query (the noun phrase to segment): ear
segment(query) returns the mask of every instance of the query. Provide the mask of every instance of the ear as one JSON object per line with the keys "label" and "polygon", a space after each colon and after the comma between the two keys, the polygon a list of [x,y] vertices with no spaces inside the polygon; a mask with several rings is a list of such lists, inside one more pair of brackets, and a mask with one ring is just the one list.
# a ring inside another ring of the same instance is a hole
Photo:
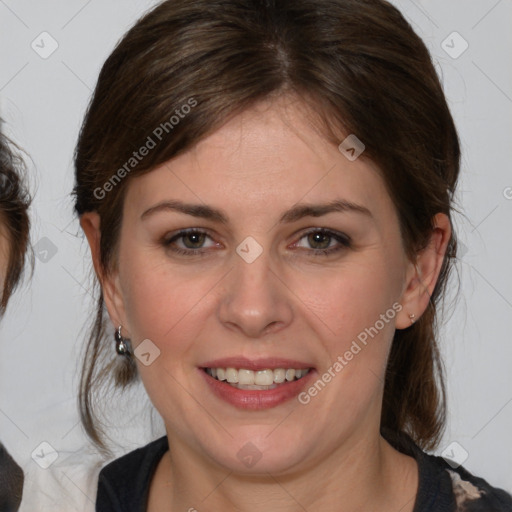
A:
{"label": "ear", "polygon": [[402,309],[397,316],[396,329],[404,329],[412,325],[413,321],[417,321],[426,310],[440,273],[452,231],[450,221],[447,215],[440,213],[434,216],[434,228],[427,246],[418,253],[415,262],[409,262],[406,274],[404,289],[400,302]]}
{"label": "ear", "polygon": [[124,335],[128,336],[126,318],[124,304],[119,283],[119,278],[117,270],[112,270],[106,271],[101,264],[100,257],[100,242],[101,238],[100,221],[100,215],[96,212],[85,212],[80,219],[80,224],[85,234],[89,244],[95,272],[100,282],[106,307],[112,322],[115,327],[122,325],[123,327]]}

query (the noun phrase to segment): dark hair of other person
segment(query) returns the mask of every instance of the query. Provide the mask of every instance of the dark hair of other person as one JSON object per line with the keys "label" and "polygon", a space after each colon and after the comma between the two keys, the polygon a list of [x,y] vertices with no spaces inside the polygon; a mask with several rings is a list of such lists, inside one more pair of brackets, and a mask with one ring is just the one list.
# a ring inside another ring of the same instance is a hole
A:
{"label": "dark hair of other person", "polygon": [[18,148],[0,131],[0,221],[4,227],[9,247],[6,274],[0,298],[0,315],[4,313],[9,299],[21,280],[29,251],[29,240],[30,222],[28,214],[31,198],[23,180],[25,170],[22,158],[18,154]]}
{"label": "dark hair of other person", "polygon": [[[20,281],[26,262],[26,257],[29,252],[29,234],[30,224],[28,211],[31,201],[28,191],[24,184],[24,166],[15,146],[0,130],[0,221],[7,250],[3,257],[7,256],[5,271],[5,275],[0,298],[0,317],[4,314],[9,299]],[[0,442],[0,510],[18,510],[22,498],[24,477],[23,472]]]}

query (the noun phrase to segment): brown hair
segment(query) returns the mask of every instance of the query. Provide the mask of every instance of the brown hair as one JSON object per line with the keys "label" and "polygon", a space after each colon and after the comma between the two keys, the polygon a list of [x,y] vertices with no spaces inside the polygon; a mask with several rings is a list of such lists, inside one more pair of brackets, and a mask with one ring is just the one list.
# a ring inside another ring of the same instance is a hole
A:
{"label": "brown hair", "polygon": [[[339,145],[339,133],[354,134],[366,145],[364,156],[378,165],[397,210],[405,249],[412,260],[431,236],[433,215],[440,212],[450,215],[459,168],[460,153],[458,136],[437,75],[425,45],[395,7],[382,0],[222,0],[176,0],[164,2],[142,17],[118,44],[103,66],[76,147],[76,213],[99,212],[101,225],[100,261],[103,273],[116,267],[116,253],[125,189],[131,177],[145,173],[188,149],[240,112],[275,94],[296,93],[321,118],[326,138]],[[436,342],[436,307],[443,294],[457,246],[453,236],[427,311],[412,327],[396,332],[389,360],[384,393],[381,427],[409,434],[424,449],[435,447],[443,431],[445,419],[445,395],[442,366]],[[106,382],[123,388],[137,376],[134,361],[116,356],[110,332],[105,341],[103,299],[100,288],[96,316],[84,360],[80,391],[81,416],[86,432],[104,450],[103,433],[98,426],[95,399]],[[167,121],[158,143],[144,158],[127,168],[134,151],[142,146]],[[171,116],[192,98],[196,106],[176,124],[168,122]]]}
{"label": "brown hair", "polygon": [[4,313],[9,299],[19,282],[25,268],[26,256],[28,252],[30,223],[28,215],[28,210],[31,200],[23,181],[24,166],[22,159],[17,152],[13,143],[4,135],[0,131],[0,222],[5,226],[9,250],[6,276],[0,300],[0,316]]}

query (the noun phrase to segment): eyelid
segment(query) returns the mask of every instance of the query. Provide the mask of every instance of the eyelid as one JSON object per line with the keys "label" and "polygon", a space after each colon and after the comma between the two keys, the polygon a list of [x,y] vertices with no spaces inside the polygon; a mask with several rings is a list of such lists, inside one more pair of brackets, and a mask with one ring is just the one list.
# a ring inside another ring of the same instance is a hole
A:
{"label": "eyelid", "polygon": [[310,228],[306,228],[306,230],[300,233],[299,238],[300,239],[307,235],[312,234],[319,233],[328,235],[334,238],[340,238],[348,243],[352,241],[349,235],[346,234],[337,230],[323,227],[314,227]]}

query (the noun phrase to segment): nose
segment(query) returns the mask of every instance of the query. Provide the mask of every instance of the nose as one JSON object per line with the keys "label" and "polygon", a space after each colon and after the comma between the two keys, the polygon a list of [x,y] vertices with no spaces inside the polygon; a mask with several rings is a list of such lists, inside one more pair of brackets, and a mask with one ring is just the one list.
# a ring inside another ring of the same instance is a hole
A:
{"label": "nose", "polygon": [[219,318],[222,324],[227,328],[240,331],[246,338],[260,338],[267,334],[277,332],[289,325],[293,317],[293,311],[291,299],[293,295],[279,276],[278,266],[274,265],[272,269],[269,252],[265,250],[255,261],[248,263],[235,254],[234,261],[235,268],[228,275],[223,283],[222,294],[219,309]]}

